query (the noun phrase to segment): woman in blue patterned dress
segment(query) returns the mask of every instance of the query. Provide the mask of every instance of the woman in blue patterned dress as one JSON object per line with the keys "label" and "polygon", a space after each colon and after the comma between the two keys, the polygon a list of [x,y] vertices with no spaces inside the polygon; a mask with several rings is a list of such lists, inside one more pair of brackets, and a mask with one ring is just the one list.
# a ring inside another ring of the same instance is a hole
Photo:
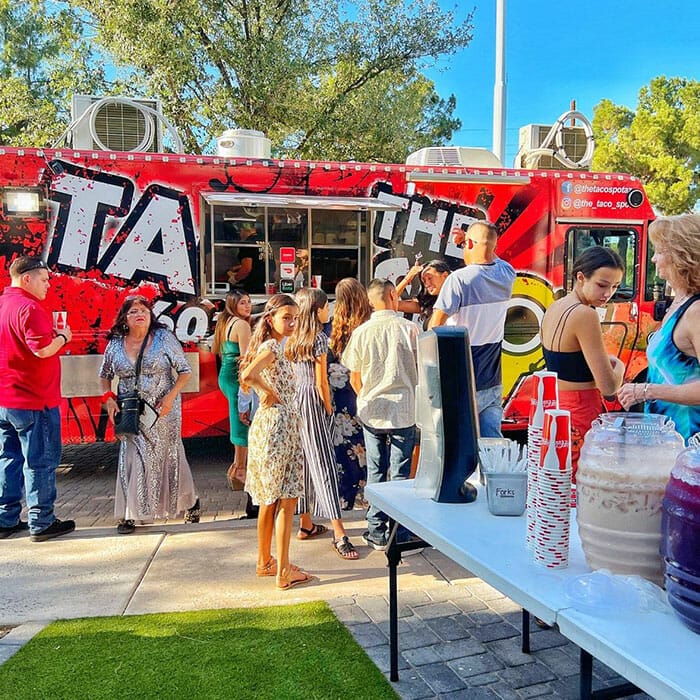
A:
{"label": "woman in blue patterned dress", "polygon": [[190,377],[191,370],[180,344],[172,332],[156,320],[149,299],[135,294],[126,298],[108,335],[108,340],[99,374],[106,400],[105,407],[112,422],[119,407],[109,388],[114,377],[119,377],[118,394],[122,394],[136,389],[135,366],[144,340],[145,345],[138,385],[139,396],[156,409],[158,419],[148,427],[142,423],[140,433],[123,437],[120,443],[115,501],[115,516],[120,519],[117,529],[121,535],[133,532],[136,520],[151,522],[155,519],[173,517],[186,510],[185,522],[199,522],[199,503],[181,437],[181,404],[180,393]]}
{"label": "woman in blue patterned dress", "polygon": [[679,216],[658,218],[649,225],[649,234],[655,249],[653,260],[657,267],[657,275],[668,281],[675,293],[674,301],[667,311],[660,329],[650,339],[647,350],[648,367],[647,384],[631,383],[623,385],[617,394],[624,408],[644,400],[646,412],[667,415],[673,420],[677,431],[687,440],[700,429],[700,214],[687,214]]}
{"label": "woman in blue patterned dress", "polygon": [[363,500],[362,490],[366,480],[366,464],[364,442],[362,428],[356,414],[356,395],[349,381],[350,371],[340,362],[340,358],[355,328],[370,318],[371,310],[366,290],[356,278],[346,278],[337,283],[335,290],[336,297],[331,331],[327,364],[335,417],[335,429],[334,434],[336,462],[338,471],[341,506],[343,510],[353,510],[356,500]]}

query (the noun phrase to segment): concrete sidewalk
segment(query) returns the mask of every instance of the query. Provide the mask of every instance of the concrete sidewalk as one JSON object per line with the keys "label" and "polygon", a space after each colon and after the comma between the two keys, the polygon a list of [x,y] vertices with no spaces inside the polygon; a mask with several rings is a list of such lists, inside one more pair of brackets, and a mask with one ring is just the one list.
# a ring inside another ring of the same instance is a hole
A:
{"label": "concrete sidewalk", "polygon": [[[181,521],[140,527],[130,536],[117,536],[113,511],[115,447],[101,445],[66,449],[59,474],[57,516],[77,519],[78,529],[74,534],[43,543],[31,543],[25,534],[0,541],[0,628],[13,627],[0,641],[0,664],[51,620],[64,618],[284,604],[310,600],[326,600],[380,669],[388,674],[389,653],[386,561],[384,554],[363,547],[360,536],[365,527],[362,510],[345,513],[348,533],[360,552],[360,561],[344,561],[332,551],[330,534],[307,542],[292,539],[292,560],[318,577],[312,584],[284,592],[276,591],[274,579],[255,577],[256,537],[255,522],[237,519],[244,511],[243,495],[229,491],[224,481],[231,446],[223,441],[189,441],[186,445],[204,512],[200,525],[185,525]],[[402,698],[487,698],[578,697],[578,650],[554,631],[532,627],[532,655],[521,654],[519,637],[520,609],[508,599],[434,550],[407,558],[399,570],[401,679],[396,688]],[[595,682],[600,688],[619,680],[608,668],[595,664]]]}

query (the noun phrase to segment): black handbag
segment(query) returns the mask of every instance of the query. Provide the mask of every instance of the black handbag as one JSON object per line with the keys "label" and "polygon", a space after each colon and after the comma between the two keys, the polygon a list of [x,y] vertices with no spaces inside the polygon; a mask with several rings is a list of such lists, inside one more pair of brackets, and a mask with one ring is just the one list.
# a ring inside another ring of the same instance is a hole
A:
{"label": "black handbag", "polygon": [[138,387],[143,355],[148,341],[148,334],[143,342],[136,362],[135,371],[135,389],[131,391],[123,393],[117,397],[117,403],[119,410],[114,416],[115,435],[119,436],[132,435],[138,435],[140,432],[140,418],[144,408],[144,400],[140,398]]}

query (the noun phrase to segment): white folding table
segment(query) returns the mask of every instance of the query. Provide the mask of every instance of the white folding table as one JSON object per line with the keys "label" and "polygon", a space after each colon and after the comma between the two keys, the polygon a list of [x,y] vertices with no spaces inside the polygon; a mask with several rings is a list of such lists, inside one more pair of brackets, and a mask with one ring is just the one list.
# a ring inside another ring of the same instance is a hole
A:
{"label": "white folding table", "polygon": [[[581,648],[581,698],[615,698],[637,692],[637,686],[661,700],[674,699],[697,700],[700,696],[700,674],[696,671],[700,660],[700,637],[689,630],[677,619],[667,604],[664,612],[641,611],[599,616],[583,613],[573,608],[565,593],[565,583],[577,576],[590,572],[581,548],[576,523],[572,521],[569,566],[562,569],[548,569],[534,562],[531,552],[525,546],[526,520],[524,515],[519,517],[495,516],[488,511],[485,490],[477,484],[479,498],[472,504],[452,504],[438,503],[416,495],[412,480],[366,485],[365,494],[369,501],[388,515],[392,522],[392,536],[398,522],[429,544],[510,598],[523,608],[523,650],[529,651],[529,612],[549,624],[557,624],[561,633]],[[391,679],[398,680],[398,611],[396,570],[403,550],[416,548],[421,544],[397,545],[393,536],[386,553],[389,562]],[[592,655],[632,682],[612,689],[591,690]]]}

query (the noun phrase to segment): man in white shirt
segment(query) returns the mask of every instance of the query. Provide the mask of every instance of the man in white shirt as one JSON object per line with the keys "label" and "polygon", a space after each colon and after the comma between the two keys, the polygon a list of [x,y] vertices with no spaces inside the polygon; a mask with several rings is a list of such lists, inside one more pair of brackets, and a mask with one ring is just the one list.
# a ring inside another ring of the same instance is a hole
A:
{"label": "man in white shirt", "polygon": [[[417,325],[398,314],[398,296],[392,282],[377,278],[368,285],[368,296],[374,311],[370,319],[358,327],[353,333],[342,357],[342,362],[350,371],[350,382],[357,394],[357,415],[363,426],[366,454],[368,483],[386,482],[388,475],[393,480],[408,478],[415,441],[415,389],[417,382],[416,351],[416,339],[420,331]],[[380,550],[386,548],[388,516],[370,504],[367,513],[368,530],[362,535],[368,546]],[[402,527],[398,534],[399,541],[411,537]]]}
{"label": "man in white shirt", "polygon": [[471,224],[465,233],[460,229],[453,229],[452,234],[456,244],[463,245],[465,267],[450,274],[444,282],[434,306],[429,328],[444,325],[464,326],[468,330],[476,384],[476,397],[481,437],[501,437],[502,405],[501,357],[506,315],[516,274],[512,266],[495,254],[498,237],[496,228],[491,222],[479,221]]}

